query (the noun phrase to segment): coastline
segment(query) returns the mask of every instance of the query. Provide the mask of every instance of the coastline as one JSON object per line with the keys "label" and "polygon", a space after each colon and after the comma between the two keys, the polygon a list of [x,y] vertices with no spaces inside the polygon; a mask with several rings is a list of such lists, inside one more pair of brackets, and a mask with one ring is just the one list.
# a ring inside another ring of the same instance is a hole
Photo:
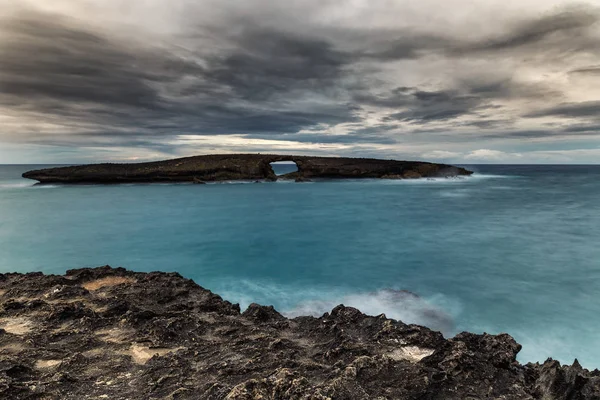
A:
{"label": "coastline", "polygon": [[159,398],[196,399],[311,399],[427,398],[432,399],[495,398],[516,399],[593,399],[600,393],[600,372],[584,370],[577,361],[571,366],[562,366],[556,361],[522,365],[515,360],[521,346],[506,334],[495,335],[462,333],[448,339],[427,328],[389,319],[383,315],[368,316],[353,308],[340,305],[319,318],[309,317],[286,318],[271,307],[252,304],[245,311],[176,273],[141,273],[107,267],[67,271],[65,276],[13,273],[0,275],[0,348],[0,378],[3,382],[0,393],[7,398],[79,399],[85,397],[143,399]]}

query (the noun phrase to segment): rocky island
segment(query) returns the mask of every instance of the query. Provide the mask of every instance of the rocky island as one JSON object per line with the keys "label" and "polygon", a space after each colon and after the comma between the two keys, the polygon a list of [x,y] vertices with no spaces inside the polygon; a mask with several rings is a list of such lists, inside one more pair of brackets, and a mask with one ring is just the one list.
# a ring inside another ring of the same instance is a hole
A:
{"label": "rocky island", "polygon": [[600,398],[600,372],[583,369],[576,361],[571,367],[549,359],[543,364],[520,365],[515,358],[521,347],[511,336],[463,333],[449,339],[427,328],[389,319],[385,315],[367,316],[356,309],[340,305],[320,317],[286,318],[271,307],[252,304],[245,311],[176,273],[142,273],[107,267],[71,270],[65,276],[9,273],[0,275],[0,399],[185,399],[228,400],[423,399],[538,399],[575,400]]}
{"label": "rocky island", "polygon": [[[351,158],[249,154],[235,154],[231,155],[204,155],[156,162],[121,164],[108,163],[43,169],[26,172],[22,176],[43,183],[141,183],[164,182],[193,182],[197,183],[236,180],[259,180],[274,181],[278,179],[294,179],[300,182],[316,178],[332,178],[337,179],[354,178],[412,179],[426,177],[452,177],[472,174],[472,172],[462,168],[449,165],[423,162]],[[269,163],[291,160],[296,163],[299,171],[277,177]]]}

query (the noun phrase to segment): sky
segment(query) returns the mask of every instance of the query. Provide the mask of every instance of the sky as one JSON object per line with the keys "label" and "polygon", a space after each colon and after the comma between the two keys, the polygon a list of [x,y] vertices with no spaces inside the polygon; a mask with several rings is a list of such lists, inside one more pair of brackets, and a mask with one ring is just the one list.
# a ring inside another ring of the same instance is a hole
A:
{"label": "sky", "polygon": [[457,163],[600,163],[600,2],[551,0],[170,0],[0,0],[0,163],[39,163],[132,162],[211,153],[270,153],[373,157]]}

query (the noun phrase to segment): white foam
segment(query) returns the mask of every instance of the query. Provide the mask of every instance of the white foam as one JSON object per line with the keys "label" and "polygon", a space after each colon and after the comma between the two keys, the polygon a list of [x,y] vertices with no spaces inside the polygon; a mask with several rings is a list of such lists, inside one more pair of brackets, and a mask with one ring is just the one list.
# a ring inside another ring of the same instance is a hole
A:
{"label": "white foam", "polygon": [[408,292],[389,289],[383,289],[372,292],[366,292],[350,294],[337,288],[325,287],[301,288],[278,285],[272,283],[242,280],[223,287],[215,287],[211,288],[228,300],[239,303],[243,310],[252,302],[268,305],[275,304],[278,311],[290,318],[301,316],[320,316],[341,304],[359,309],[363,313],[374,316],[384,314],[389,318],[399,320],[405,323],[422,325],[449,335],[454,333],[454,317],[461,311],[458,306],[441,295],[428,298],[423,298]]}
{"label": "white foam", "polygon": [[57,188],[61,187],[61,185],[57,185],[47,184],[39,185],[35,184],[31,186],[28,187],[30,187],[37,190],[38,189],[50,189]]}
{"label": "white foam", "polygon": [[21,188],[30,187],[34,185],[34,183],[30,182],[16,182],[14,183],[0,183],[0,188],[9,188],[7,189],[14,188]]}
{"label": "white foam", "polygon": [[374,179],[369,181],[381,182],[380,183],[391,185],[421,185],[458,184],[462,184],[475,181],[477,180],[495,178],[508,178],[511,176],[497,175],[481,175],[476,173],[469,176],[441,177],[433,177],[413,179]]}
{"label": "white foam", "polygon": [[505,179],[518,178],[521,176],[515,175],[504,175],[484,174],[474,173],[474,174],[468,177],[468,179]]}
{"label": "white foam", "polygon": [[469,189],[457,189],[453,190],[442,191],[438,194],[442,197],[455,198],[462,198],[466,197],[470,194],[471,190]]}
{"label": "white foam", "polygon": [[400,292],[384,289],[377,292],[354,294],[323,300],[309,300],[299,304],[294,308],[283,313],[289,317],[295,317],[305,315],[320,316],[340,304],[358,309],[368,315],[377,315],[384,314],[389,318],[396,319],[408,324],[416,324],[426,326],[432,329],[448,334],[453,330],[454,325],[452,317],[440,308],[420,297],[408,294],[404,295]]}
{"label": "white foam", "polygon": [[[230,180],[226,181],[222,181],[206,182],[207,184],[212,185],[236,185],[255,184],[256,182],[257,181],[241,180]],[[262,183],[263,181],[258,180],[258,182]]]}

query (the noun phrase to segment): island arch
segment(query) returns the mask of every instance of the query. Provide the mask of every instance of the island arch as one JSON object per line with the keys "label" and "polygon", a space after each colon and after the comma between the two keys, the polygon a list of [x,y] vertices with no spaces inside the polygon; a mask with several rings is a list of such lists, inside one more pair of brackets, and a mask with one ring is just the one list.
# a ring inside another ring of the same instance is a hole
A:
{"label": "island arch", "polygon": [[[240,180],[260,180],[273,181],[279,179],[294,179],[300,182],[305,182],[314,179],[376,178],[387,179],[399,179],[425,177],[447,177],[472,174],[472,172],[460,167],[422,162],[356,158],[281,155],[271,154],[216,154],[189,157],[153,162],[126,164],[109,163],[49,168],[25,172],[22,177],[36,180],[42,183],[88,183],[113,184],[117,183],[190,182],[202,181],[209,182]],[[277,176],[270,164],[279,161],[293,161],[299,171]]]}
{"label": "island arch", "polygon": [[289,174],[298,172],[299,170],[298,166],[296,162],[292,160],[284,160],[280,161],[275,161],[270,163],[271,168],[276,176],[279,177]]}

